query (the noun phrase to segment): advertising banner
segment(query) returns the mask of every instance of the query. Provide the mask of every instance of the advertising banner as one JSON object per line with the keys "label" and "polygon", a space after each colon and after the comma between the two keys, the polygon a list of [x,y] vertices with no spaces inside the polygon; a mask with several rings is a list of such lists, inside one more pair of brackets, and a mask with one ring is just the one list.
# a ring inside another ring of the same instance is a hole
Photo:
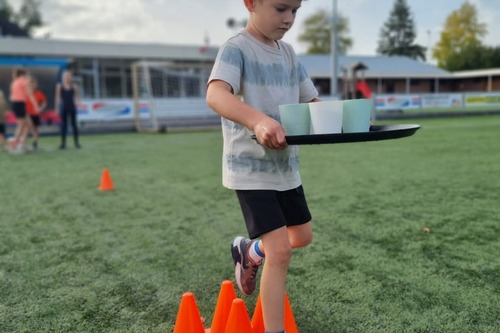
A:
{"label": "advertising banner", "polygon": [[465,105],[468,106],[473,106],[500,105],[500,93],[467,93],[469,94],[465,94]]}
{"label": "advertising banner", "polygon": [[[134,118],[134,106],[132,100],[122,99],[120,100],[82,100],[82,102],[78,104],[78,119],[81,121],[97,120],[102,121],[106,121],[132,119]],[[146,116],[149,112],[149,105],[145,102],[140,102],[139,104],[141,116]]]}
{"label": "advertising banner", "polygon": [[463,106],[463,94],[423,94],[421,100],[422,108],[455,108]]}
{"label": "advertising banner", "polygon": [[420,95],[377,95],[375,100],[376,110],[400,110],[412,108],[421,108],[421,100]]}

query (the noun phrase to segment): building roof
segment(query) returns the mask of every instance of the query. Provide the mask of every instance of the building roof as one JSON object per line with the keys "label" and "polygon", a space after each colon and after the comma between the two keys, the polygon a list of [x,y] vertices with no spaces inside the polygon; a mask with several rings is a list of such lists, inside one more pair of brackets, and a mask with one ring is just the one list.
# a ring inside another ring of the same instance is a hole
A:
{"label": "building roof", "polygon": [[489,69],[483,69],[475,70],[461,71],[453,72],[453,76],[457,78],[468,78],[481,77],[496,76],[500,76],[500,68],[493,68]]}
{"label": "building roof", "polygon": [[9,38],[0,38],[0,55],[7,56],[61,57],[92,58],[128,59],[169,60],[177,60],[182,59],[187,61],[214,60],[219,48],[208,46],[179,45],[152,43],[131,43],[82,41],[47,39]]}
{"label": "building roof", "polygon": [[[403,56],[354,56],[349,55],[345,56],[339,56],[338,63],[338,75],[342,77],[342,69],[350,67],[361,63],[369,67],[365,70],[364,77],[374,79],[382,77],[385,78],[451,78],[452,74],[435,66],[428,64]],[[318,78],[330,78],[332,73],[331,68],[332,58],[328,55],[299,55],[299,60],[311,77]]]}

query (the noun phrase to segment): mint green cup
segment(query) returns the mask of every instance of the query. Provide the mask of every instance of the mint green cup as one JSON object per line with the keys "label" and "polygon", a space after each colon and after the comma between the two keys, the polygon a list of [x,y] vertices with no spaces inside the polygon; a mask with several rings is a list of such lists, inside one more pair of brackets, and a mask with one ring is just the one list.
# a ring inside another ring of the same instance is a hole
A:
{"label": "mint green cup", "polygon": [[279,105],[279,112],[282,126],[285,130],[287,136],[291,136],[308,135],[310,132],[310,118],[309,105],[306,103],[300,103],[298,104],[293,104]]}
{"label": "mint green cup", "polygon": [[370,122],[372,111],[374,107],[373,100],[371,99],[354,99],[350,100],[343,100],[343,118],[342,123],[343,133],[353,133],[368,132],[370,127]]}

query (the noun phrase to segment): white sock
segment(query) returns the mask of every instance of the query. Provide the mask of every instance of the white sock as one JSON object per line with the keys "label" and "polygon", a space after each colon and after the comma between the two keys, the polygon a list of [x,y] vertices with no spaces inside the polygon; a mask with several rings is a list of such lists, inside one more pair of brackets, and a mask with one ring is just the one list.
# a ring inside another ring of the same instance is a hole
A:
{"label": "white sock", "polygon": [[265,257],[264,253],[262,253],[258,247],[258,245],[260,242],[260,240],[258,240],[252,244],[250,249],[249,252],[250,257],[255,263],[260,264]]}

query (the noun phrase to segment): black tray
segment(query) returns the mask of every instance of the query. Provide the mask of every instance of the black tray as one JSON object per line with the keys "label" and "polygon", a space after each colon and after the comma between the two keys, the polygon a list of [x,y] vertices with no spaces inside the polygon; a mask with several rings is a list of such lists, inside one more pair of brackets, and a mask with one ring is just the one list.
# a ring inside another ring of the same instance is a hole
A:
{"label": "black tray", "polygon": [[[301,136],[287,136],[286,138],[288,145],[300,145],[323,144],[334,144],[339,143],[360,142],[396,139],[411,136],[420,128],[420,125],[412,124],[407,125],[372,125],[369,132],[351,133],[327,134],[299,135]],[[251,137],[255,140],[255,135]]]}

